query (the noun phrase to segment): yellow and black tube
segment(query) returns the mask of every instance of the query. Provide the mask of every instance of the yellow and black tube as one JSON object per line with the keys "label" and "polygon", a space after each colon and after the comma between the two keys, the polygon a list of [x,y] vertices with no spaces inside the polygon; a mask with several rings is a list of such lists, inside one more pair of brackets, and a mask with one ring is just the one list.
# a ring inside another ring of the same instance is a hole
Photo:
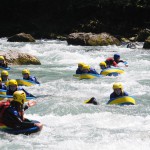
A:
{"label": "yellow and black tube", "polygon": [[115,98],[117,99],[112,99],[107,102],[107,104],[109,104],[114,105],[112,104],[119,105],[135,105],[136,103],[135,99],[133,97],[127,96],[122,96],[124,97]]}

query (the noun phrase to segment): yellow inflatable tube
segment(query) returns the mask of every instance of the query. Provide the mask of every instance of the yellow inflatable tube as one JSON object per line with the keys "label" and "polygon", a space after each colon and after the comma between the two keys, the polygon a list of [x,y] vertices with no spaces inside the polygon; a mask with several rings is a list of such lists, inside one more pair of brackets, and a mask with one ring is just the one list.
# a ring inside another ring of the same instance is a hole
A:
{"label": "yellow inflatable tube", "polygon": [[[4,90],[0,89],[0,95],[6,95],[6,90]],[[0,101],[4,99],[5,98],[1,98],[0,96]]]}
{"label": "yellow inflatable tube", "polygon": [[5,95],[6,95],[6,91],[8,90],[4,90],[0,89],[0,94]]}
{"label": "yellow inflatable tube", "polygon": [[115,99],[109,100],[107,104],[111,104],[122,105],[135,105],[136,103],[135,99],[133,97],[127,96],[122,96],[124,97],[120,97]]}
{"label": "yellow inflatable tube", "polygon": [[[16,80],[18,84],[18,85],[23,86],[30,86],[38,84],[34,82],[29,80],[21,79],[16,79]],[[10,81],[5,81],[7,82],[4,82],[6,86],[8,86],[8,82]]]}
{"label": "yellow inflatable tube", "polygon": [[120,74],[124,73],[124,70],[119,68],[110,68],[103,70],[101,73],[101,74],[106,76],[112,73],[116,73]]}
{"label": "yellow inflatable tube", "polygon": [[30,82],[29,80],[17,79],[16,80],[19,86],[20,85],[27,86],[31,86],[35,83]]}
{"label": "yellow inflatable tube", "polygon": [[16,80],[18,84],[18,85],[25,86],[39,85],[41,85],[33,81],[22,79],[16,79]]}
{"label": "yellow inflatable tube", "polygon": [[86,73],[84,74],[78,74],[72,75],[75,77],[79,79],[91,79],[99,77],[100,77],[102,76],[98,74],[94,74]]}

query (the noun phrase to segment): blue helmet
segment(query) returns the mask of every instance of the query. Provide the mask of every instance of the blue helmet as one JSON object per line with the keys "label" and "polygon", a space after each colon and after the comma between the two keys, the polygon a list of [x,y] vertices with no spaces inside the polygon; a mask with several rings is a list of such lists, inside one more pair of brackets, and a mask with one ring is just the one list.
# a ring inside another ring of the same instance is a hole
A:
{"label": "blue helmet", "polygon": [[120,55],[118,54],[114,54],[114,59],[116,59],[120,58]]}

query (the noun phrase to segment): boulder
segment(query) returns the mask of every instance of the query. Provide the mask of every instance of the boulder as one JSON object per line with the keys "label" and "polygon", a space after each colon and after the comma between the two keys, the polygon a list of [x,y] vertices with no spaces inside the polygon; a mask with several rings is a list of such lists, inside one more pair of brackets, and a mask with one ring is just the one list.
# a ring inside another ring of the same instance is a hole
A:
{"label": "boulder", "polygon": [[80,32],[82,33],[72,33],[68,35],[67,40],[68,44],[76,45],[80,45],[85,46],[86,45],[86,41],[85,38],[90,36],[92,33],[84,33]]}
{"label": "boulder", "polygon": [[128,39],[132,42],[135,42],[136,41],[136,37],[131,37]]}
{"label": "boulder", "polygon": [[35,65],[41,65],[41,62],[34,56],[24,53],[22,53],[15,51],[9,50],[11,51],[5,52],[0,52],[0,55],[3,55],[5,57],[6,61],[9,65],[32,65],[30,64]]}
{"label": "boulder", "polygon": [[9,37],[7,41],[10,42],[35,42],[35,40],[30,34],[20,33],[15,35],[14,35],[10,37]]}
{"label": "boulder", "polygon": [[136,43],[129,42],[127,45],[127,48],[136,49]]}
{"label": "boulder", "polygon": [[118,39],[111,35],[107,33],[102,33],[100,34],[90,35],[89,39],[87,40],[87,44],[91,46],[100,46],[115,45],[120,45],[120,41]]}
{"label": "boulder", "polygon": [[69,34],[69,35],[67,39],[68,44],[76,45],[89,46],[100,46],[115,45],[120,45],[120,41],[118,39],[111,35],[107,33],[94,34],[92,33],[73,33]]}
{"label": "boulder", "polygon": [[140,42],[144,42],[148,37],[149,35],[150,37],[150,29],[143,29],[145,30],[141,30],[138,34],[136,38],[136,41]]}
{"label": "boulder", "polygon": [[150,35],[145,41],[143,47],[145,49],[150,49]]}
{"label": "boulder", "polygon": [[124,38],[121,38],[121,42],[125,42],[126,43],[130,42],[130,40],[126,38],[122,37]]}

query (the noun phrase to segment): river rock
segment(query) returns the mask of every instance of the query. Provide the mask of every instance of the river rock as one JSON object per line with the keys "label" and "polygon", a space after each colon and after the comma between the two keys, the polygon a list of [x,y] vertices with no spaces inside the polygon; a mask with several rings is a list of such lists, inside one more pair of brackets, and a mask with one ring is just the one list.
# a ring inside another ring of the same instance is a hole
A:
{"label": "river rock", "polygon": [[127,48],[136,49],[136,43],[129,42],[127,45]]}
{"label": "river rock", "polygon": [[121,42],[125,42],[126,43],[130,42],[130,40],[126,38],[122,37],[124,38],[121,38]]}
{"label": "river rock", "polygon": [[5,57],[6,61],[9,65],[32,65],[30,64],[35,65],[41,65],[41,62],[34,56],[26,53],[22,53],[15,51],[9,50],[11,51],[5,52],[0,52],[0,55],[3,55]]}
{"label": "river rock", "polygon": [[131,37],[128,39],[132,42],[135,42],[136,41],[136,37]]}
{"label": "river rock", "polygon": [[118,39],[111,35],[107,33],[93,34],[95,33],[73,33],[69,34],[69,35],[67,39],[68,44],[76,45],[89,46],[100,46],[115,45],[120,45],[120,41]]}
{"label": "river rock", "polygon": [[136,38],[136,41],[140,42],[144,42],[150,35],[150,29],[143,29],[145,30],[141,30],[138,34]]}
{"label": "river rock", "polygon": [[7,41],[10,42],[35,42],[35,39],[29,34],[24,33],[21,33],[14,35],[10,37],[9,37]]}
{"label": "river rock", "polygon": [[148,49],[150,49],[150,35],[145,41],[143,47],[143,48]]}

